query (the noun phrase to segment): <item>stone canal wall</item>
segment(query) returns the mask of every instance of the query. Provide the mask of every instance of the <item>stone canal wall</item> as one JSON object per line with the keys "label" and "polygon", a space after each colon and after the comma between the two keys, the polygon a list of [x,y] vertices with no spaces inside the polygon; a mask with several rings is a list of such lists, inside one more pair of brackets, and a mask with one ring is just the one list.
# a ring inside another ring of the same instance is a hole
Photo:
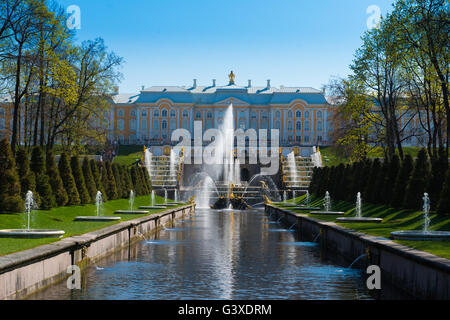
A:
{"label": "stone canal wall", "polygon": [[15,299],[23,297],[53,283],[68,277],[67,268],[73,265],[85,266],[122,248],[142,239],[142,235],[148,234],[156,230],[161,226],[176,219],[193,214],[195,209],[195,205],[187,205],[158,213],[123,222],[95,231],[78,236],[66,238],[54,243],[0,257],[0,299]]}
{"label": "stone canal wall", "polygon": [[348,229],[331,222],[326,222],[271,205],[265,205],[266,213],[281,220],[285,224],[290,226],[296,223],[297,229],[303,240],[312,241],[316,238],[324,250],[343,256],[348,261],[353,261],[358,257],[365,254],[364,263],[368,265],[375,265],[380,266],[383,284],[387,280],[390,285],[402,290],[413,297],[421,299],[450,299],[450,260],[433,255],[429,253],[407,247],[385,238],[372,236]]}

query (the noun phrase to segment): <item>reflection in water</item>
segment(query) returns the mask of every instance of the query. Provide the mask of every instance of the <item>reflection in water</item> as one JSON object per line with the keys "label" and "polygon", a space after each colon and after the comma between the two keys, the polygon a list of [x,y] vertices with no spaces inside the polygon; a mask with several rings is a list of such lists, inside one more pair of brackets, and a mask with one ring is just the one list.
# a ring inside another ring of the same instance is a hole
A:
{"label": "reflection in water", "polygon": [[83,274],[83,289],[70,291],[65,287],[65,281],[50,287],[30,297],[32,299],[366,299],[370,298],[365,289],[361,273],[357,270],[343,268],[321,258],[320,247],[313,243],[299,241],[295,232],[285,229],[280,224],[269,224],[266,216],[259,211],[229,211],[197,210],[195,217],[177,222],[168,229],[162,230],[152,235],[148,241],[143,241],[127,250],[123,250],[98,263],[103,269],[88,268]]}

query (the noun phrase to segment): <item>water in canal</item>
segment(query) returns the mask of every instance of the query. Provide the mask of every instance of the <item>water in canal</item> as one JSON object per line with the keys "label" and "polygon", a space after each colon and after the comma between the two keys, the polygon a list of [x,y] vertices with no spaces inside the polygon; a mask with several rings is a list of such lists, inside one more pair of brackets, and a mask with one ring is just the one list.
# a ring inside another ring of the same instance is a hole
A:
{"label": "water in canal", "polygon": [[152,235],[130,248],[116,253],[88,268],[82,274],[82,290],[68,290],[65,280],[29,297],[33,299],[236,299],[370,299],[362,274],[359,270],[345,268],[323,257],[319,246],[313,243],[299,241],[296,232],[291,231],[275,221],[270,221],[262,210],[236,211],[229,210],[219,211],[197,209],[194,215]]}

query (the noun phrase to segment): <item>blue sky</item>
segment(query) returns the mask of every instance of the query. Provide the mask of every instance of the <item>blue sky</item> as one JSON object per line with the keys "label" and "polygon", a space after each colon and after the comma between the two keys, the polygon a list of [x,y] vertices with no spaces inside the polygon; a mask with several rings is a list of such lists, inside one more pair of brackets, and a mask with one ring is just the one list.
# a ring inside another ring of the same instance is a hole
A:
{"label": "blue sky", "polygon": [[346,76],[349,72],[348,66],[352,60],[354,52],[361,44],[360,37],[367,28],[367,19],[371,16],[365,12],[370,5],[377,5],[383,14],[391,10],[392,0],[319,0],[315,1],[293,0],[195,0],[189,1],[167,0],[58,0],[62,6],[77,5],[81,10],[81,29],[76,31],[78,41],[102,37],[109,48],[124,58],[125,62],[121,70],[124,76],[120,86],[120,93],[137,93],[142,86],[163,85],[191,85],[194,78],[198,79],[198,85],[209,85],[212,79],[217,79],[217,85],[226,85],[229,71],[234,70],[237,85],[246,85],[249,78],[255,86],[264,86],[269,78],[273,86],[309,86],[318,88],[327,83],[331,76]]}

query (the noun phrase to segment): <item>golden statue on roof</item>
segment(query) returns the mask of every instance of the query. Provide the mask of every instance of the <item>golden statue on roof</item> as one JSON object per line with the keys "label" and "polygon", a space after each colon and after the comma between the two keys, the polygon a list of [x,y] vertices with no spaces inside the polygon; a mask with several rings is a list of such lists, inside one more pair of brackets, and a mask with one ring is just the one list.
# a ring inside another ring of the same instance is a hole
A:
{"label": "golden statue on roof", "polygon": [[235,80],[235,75],[232,70],[231,73],[229,75],[229,84],[232,85],[230,84],[235,84],[234,78]]}

